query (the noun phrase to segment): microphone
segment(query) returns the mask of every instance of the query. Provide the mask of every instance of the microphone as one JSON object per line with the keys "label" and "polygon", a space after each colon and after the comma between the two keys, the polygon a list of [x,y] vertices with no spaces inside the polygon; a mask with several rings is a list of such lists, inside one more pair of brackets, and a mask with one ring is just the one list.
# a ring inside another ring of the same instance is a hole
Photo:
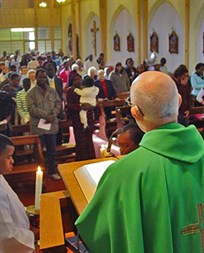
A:
{"label": "microphone", "polygon": [[113,142],[112,138],[116,136],[120,133],[122,133],[122,128],[119,128],[117,129],[113,132],[108,140],[107,153],[111,153],[111,149],[112,143]]}

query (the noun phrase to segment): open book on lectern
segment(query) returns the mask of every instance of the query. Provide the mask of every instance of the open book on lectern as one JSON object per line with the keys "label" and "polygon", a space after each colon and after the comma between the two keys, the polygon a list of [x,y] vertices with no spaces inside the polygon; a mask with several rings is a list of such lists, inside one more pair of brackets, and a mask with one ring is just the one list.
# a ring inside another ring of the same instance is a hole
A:
{"label": "open book on lectern", "polygon": [[116,161],[114,160],[108,160],[106,161],[98,162],[85,165],[79,168],[74,171],[74,174],[80,186],[82,191],[84,194],[87,201],[90,202],[90,201],[93,196],[95,192],[99,181],[103,174],[110,165]]}

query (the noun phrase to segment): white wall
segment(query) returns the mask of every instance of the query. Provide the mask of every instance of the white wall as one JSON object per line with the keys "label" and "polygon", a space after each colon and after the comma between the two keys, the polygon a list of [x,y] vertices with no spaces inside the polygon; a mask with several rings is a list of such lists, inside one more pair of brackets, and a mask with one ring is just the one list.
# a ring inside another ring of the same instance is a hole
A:
{"label": "white wall", "polygon": [[[119,13],[113,25],[112,36],[112,41],[110,45],[108,45],[112,47],[112,59],[109,60],[112,62],[108,62],[107,65],[114,65],[118,62],[120,62],[124,65],[127,58],[132,57],[132,58],[136,64],[137,60],[137,55],[136,51],[137,47],[136,42],[137,41],[136,34],[136,29],[134,23],[134,21],[131,15],[128,10],[124,9]],[[127,37],[129,34],[129,32],[131,32],[134,38],[135,46],[134,45],[135,52],[128,52],[127,49]],[[116,32],[119,34],[120,38],[120,51],[114,51],[113,46],[113,38]]]}
{"label": "white wall", "polygon": [[[97,59],[99,55],[101,52],[101,34],[100,21],[98,17],[97,16],[93,16],[95,17],[92,17],[88,25],[87,34],[87,55],[85,57],[91,54]],[[96,21],[96,27],[100,29],[99,30],[96,34],[96,50],[97,54],[95,57],[93,42],[94,38],[93,37],[93,32],[92,34],[91,30],[93,27],[93,22]]]}
{"label": "white wall", "polygon": [[[155,30],[158,35],[159,39],[159,53],[157,54],[158,58],[165,57],[167,60],[167,65],[168,71],[169,71],[173,72],[178,65],[184,63],[184,40],[183,38],[184,34],[183,27],[177,12],[171,4],[167,3],[162,3],[155,12],[152,18],[149,23],[149,32],[148,43],[149,47],[148,47],[150,50],[150,40],[149,38],[152,33],[153,29]],[[169,48],[169,41],[168,39],[170,34],[172,30],[173,27],[174,29],[177,34],[179,38],[179,54],[171,54],[168,52]]]}
{"label": "white wall", "polygon": [[204,26],[204,19],[203,19],[200,26],[199,33],[198,31],[197,43],[198,47],[197,45],[197,63],[200,62],[204,62],[203,44],[203,40]]}

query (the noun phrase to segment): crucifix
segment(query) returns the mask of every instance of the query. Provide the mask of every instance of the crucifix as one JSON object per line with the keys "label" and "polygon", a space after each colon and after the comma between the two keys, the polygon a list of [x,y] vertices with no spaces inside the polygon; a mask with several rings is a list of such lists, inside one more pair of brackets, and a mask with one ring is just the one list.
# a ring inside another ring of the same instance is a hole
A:
{"label": "crucifix", "polygon": [[204,204],[200,203],[197,205],[198,217],[198,222],[193,224],[188,225],[182,228],[184,229],[181,230],[181,234],[186,235],[192,235],[198,233],[200,233],[201,238],[202,252],[204,252]]}
{"label": "crucifix", "polygon": [[93,41],[92,42],[94,49],[95,56],[97,56],[97,51],[96,38],[96,34],[99,30],[100,29],[96,27],[96,22],[94,19],[93,24],[93,28],[91,28],[91,32],[93,33]]}

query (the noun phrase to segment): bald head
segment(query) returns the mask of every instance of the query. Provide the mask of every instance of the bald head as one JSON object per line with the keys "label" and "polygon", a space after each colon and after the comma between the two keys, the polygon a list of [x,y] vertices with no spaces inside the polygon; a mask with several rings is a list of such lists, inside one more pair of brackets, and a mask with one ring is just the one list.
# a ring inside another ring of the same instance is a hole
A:
{"label": "bald head", "polygon": [[133,83],[131,87],[131,100],[132,104],[137,105],[140,110],[141,110],[145,117],[152,121],[157,121],[163,119],[175,117],[175,120],[177,117],[179,104],[177,87],[171,77],[161,72],[151,71],[147,71],[138,76]]}

